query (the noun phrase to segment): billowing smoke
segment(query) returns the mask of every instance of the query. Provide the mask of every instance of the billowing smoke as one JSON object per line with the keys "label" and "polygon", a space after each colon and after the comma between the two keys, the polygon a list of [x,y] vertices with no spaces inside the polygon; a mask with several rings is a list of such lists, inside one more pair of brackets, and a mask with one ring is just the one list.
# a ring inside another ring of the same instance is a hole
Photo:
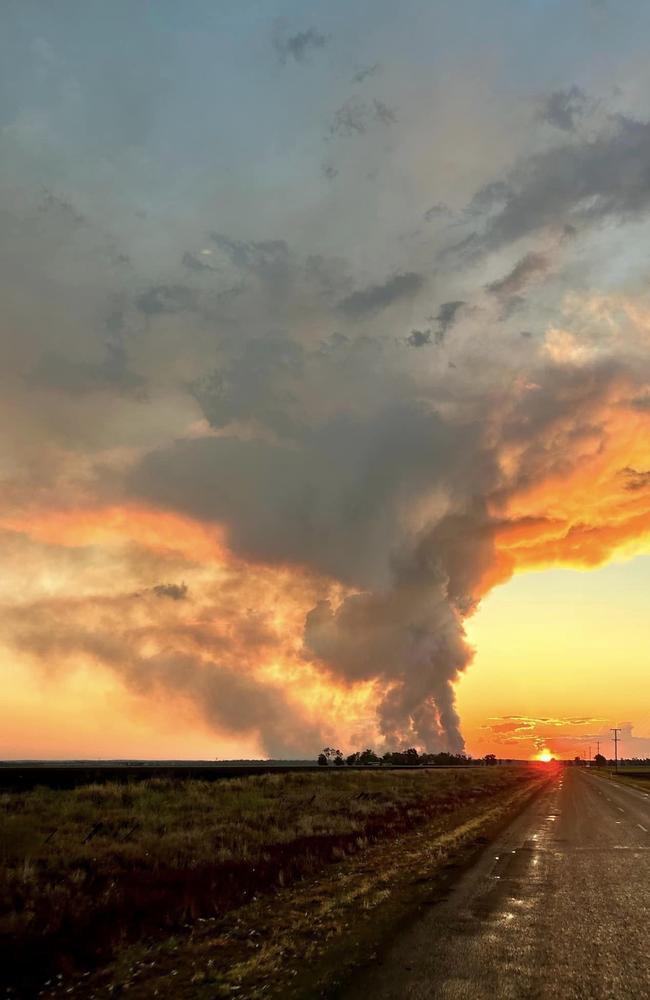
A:
{"label": "billowing smoke", "polygon": [[[247,735],[269,753],[314,753],[321,740],[350,741],[353,731],[383,743],[460,751],[464,744],[454,698],[455,684],[472,659],[464,624],[490,588],[520,568],[559,563],[594,565],[649,531],[647,424],[650,419],[645,258],[624,235],[646,225],[650,199],[650,124],[554,78],[526,109],[517,88],[503,104],[470,92],[463,72],[445,88],[396,50],[390,15],[369,33],[360,5],[350,4],[351,35],[322,7],[313,24],[237,21],[158,31],[119,1],[114,24],[102,28],[89,14],[61,28],[17,13],[6,65],[23,85],[5,89],[0,110],[5,167],[0,188],[3,318],[0,327],[0,412],[10,433],[0,511],[6,583],[0,585],[7,646],[52,671],[80,663],[109,671],[144,700],[165,697],[189,700],[214,731]],[[350,52],[349,38],[369,38],[387,51]],[[414,5],[413,23],[436,36],[424,6]]]}

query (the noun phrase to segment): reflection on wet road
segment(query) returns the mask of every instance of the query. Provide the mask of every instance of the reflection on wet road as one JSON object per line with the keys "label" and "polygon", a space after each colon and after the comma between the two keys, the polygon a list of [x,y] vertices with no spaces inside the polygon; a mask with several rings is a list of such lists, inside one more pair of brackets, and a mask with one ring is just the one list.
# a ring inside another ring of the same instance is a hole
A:
{"label": "reflection on wet road", "polygon": [[425,1000],[498,1000],[512,998],[557,998],[566,1000],[650,998],[650,795],[567,766],[459,882],[448,898],[400,936],[375,966],[361,975],[342,995],[347,1000]]}

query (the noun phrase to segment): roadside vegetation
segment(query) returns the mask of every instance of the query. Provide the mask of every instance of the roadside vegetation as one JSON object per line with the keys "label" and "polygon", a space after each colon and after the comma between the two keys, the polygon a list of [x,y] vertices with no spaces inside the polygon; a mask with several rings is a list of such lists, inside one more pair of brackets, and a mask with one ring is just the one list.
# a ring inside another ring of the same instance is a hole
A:
{"label": "roadside vegetation", "polygon": [[[136,783],[91,785],[63,791],[43,788],[0,796],[0,966],[3,991],[20,996],[60,996],[69,989],[83,997],[128,986],[136,996],[156,996],[152,981],[161,974],[179,977],[174,996],[258,995],[253,990],[282,979],[292,963],[290,941],[308,935],[300,947],[317,950],[343,933],[347,905],[367,912],[392,893],[393,882],[430,873],[455,847],[471,845],[493,822],[546,776],[539,769],[522,767],[439,770],[347,770],[244,777],[220,782],[156,779]],[[181,971],[177,952],[179,936],[185,939]],[[251,981],[250,993],[237,992]]]}
{"label": "roadside vegetation", "polygon": [[650,792],[650,762],[639,764],[632,764],[625,762],[619,765],[618,771],[611,769],[612,776],[620,782],[640,789],[646,792]]}

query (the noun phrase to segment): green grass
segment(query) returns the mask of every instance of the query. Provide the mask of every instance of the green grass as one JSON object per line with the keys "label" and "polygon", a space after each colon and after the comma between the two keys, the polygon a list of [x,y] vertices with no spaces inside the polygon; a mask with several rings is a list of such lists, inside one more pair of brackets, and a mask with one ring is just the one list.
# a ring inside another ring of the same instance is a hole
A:
{"label": "green grass", "polygon": [[[130,941],[146,941],[146,948],[168,947],[171,935],[203,930],[206,923],[232,924],[237,914],[259,905],[275,906],[267,902],[281,895],[284,900],[325,872],[353,857],[360,861],[377,846],[394,847],[426,826],[442,837],[530,786],[531,774],[525,769],[486,768],[449,771],[298,773],[243,778],[220,782],[152,780],[130,785],[113,784],[88,786],[66,791],[42,789],[0,797],[0,964],[3,985],[18,985],[27,996],[53,975],[74,976],[129,953]],[[338,882],[326,892],[325,904],[340,905]],[[367,898],[384,891],[378,882]]]}

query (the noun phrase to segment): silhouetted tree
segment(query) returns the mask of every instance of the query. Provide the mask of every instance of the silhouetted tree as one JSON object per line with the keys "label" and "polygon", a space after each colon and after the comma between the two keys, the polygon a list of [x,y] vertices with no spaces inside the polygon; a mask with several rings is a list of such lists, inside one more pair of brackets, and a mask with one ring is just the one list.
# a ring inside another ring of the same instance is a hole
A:
{"label": "silhouetted tree", "polygon": [[607,765],[607,761],[604,755],[597,753],[594,758],[594,762],[597,767],[603,767]]}
{"label": "silhouetted tree", "polygon": [[319,756],[318,763],[321,764],[321,757],[324,757],[324,764],[328,764],[332,763],[339,766],[344,763],[342,752],[338,749],[329,747],[325,747]]}
{"label": "silhouetted tree", "polygon": [[496,755],[492,753],[487,753],[484,758],[485,764],[488,765],[493,766],[497,764],[497,760]]}
{"label": "silhouetted tree", "polygon": [[323,766],[328,766],[328,760],[326,754],[323,752],[321,752],[318,757],[318,765]]}

